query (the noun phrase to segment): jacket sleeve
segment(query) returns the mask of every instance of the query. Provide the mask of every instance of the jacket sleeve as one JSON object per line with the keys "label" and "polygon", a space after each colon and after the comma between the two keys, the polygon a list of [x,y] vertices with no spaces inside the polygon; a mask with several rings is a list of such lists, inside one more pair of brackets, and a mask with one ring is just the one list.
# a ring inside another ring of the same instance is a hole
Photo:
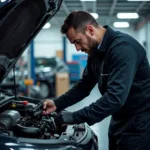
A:
{"label": "jacket sleeve", "polygon": [[125,44],[121,44],[111,49],[108,54],[108,58],[110,70],[107,85],[107,90],[101,98],[87,107],[84,108],[73,113],[73,116],[77,123],[87,122],[90,126],[91,125],[98,122],[102,120],[106,117],[114,113],[120,109],[124,104],[126,100],[128,95],[135,76],[136,71],[139,63],[139,55],[133,46],[126,43]]}
{"label": "jacket sleeve", "polygon": [[72,105],[78,102],[90,94],[90,92],[96,84],[97,81],[96,80],[92,72],[91,68],[89,64],[89,60],[87,64],[87,65],[82,76],[82,77],[70,90],[64,94],[54,99],[54,102],[57,108],[56,112],[57,111],[60,111],[66,108],[67,107]]}

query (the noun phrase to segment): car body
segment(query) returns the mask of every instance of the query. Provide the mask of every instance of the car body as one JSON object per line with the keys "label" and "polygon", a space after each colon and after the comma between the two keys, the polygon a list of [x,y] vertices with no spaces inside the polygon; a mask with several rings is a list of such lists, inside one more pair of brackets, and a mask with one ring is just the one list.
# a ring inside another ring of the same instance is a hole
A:
{"label": "car body", "polygon": [[35,60],[35,67],[36,81],[39,82],[40,82],[40,88],[42,95],[41,93],[41,98],[55,97],[55,84],[56,74],[62,72],[69,73],[69,69],[68,67],[62,59],[58,57],[36,57]]}
{"label": "car body", "polygon": [[[28,66],[27,62],[24,61],[23,65],[21,65],[17,62],[16,66],[15,67],[15,72],[16,82],[18,85],[18,92],[21,93],[26,96],[28,95],[34,98],[39,97],[43,99],[49,98],[51,97],[55,97],[56,94],[55,89],[55,82],[56,74],[62,72],[69,73],[69,69],[66,63],[60,58],[55,56],[56,57],[35,57],[35,78],[36,84],[31,86],[30,91],[26,88],[28,87],[22,82],[28,78]],[[8,75],[7,77],[0,86],[1,87],[8,90],[12,93],[14,90],[14,74],[13,69]],[[40,95],[38,94],[39,92],[38,88],[41,90]],[[12,86],[9,85],[11,84]]]}
{"label": "car body", "polygon": [[[0,149],[5,150],[47,150],[86,150],[98,150],[97,143],[97,138],[89,126],[85,123],[77,125],[68,125],[60,127],[56,126],[54,119],[58,113],[51,114],[47,116],[42,116],[43,102],[41,99],[35,99],[22,96],[18,96],[16,92],[15,95],[10,95],[0,90]],[[37,34],[41,30],[45,23],[55,15],[61,6],[62,0],[12,0],[7,2],[0,9],[0,34],[1,32],[0,39],[0,84],[5,79],[10,71],[14,66],[22,54],[25,49]]]}

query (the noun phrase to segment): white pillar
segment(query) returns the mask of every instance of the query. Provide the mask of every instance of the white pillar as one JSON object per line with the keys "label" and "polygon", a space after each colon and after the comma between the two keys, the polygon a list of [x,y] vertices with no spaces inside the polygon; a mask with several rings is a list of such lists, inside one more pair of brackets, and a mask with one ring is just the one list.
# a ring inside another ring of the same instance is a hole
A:
{"label": "white pillar", "polygon": [[146,25],[146,42],[147,56],[150,64],[150,23],[149,21]]}

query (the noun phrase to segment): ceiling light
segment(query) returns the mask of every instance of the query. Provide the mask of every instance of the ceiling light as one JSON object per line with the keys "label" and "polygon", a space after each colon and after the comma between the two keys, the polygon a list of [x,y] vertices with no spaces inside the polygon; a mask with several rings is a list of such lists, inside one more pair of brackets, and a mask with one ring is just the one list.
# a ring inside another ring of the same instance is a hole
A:
{"label": "ceiling light", "polygon": [[97,13],[90,13],[96,20],[99,16]]}
{"label": "ceiling light", "polygon": [[114,22],[113,26],[117,28],[128,28],[130,26],[128,22]]}
{"label": "ceiling light", "polygon": [[126,0],[129,1],[150,1],[150,0]]}
{"label": "ceiling light", "polygon": [[7,0],[1,0],[1,2],[5,2]]}
{"label": "ceiling light", "polygon": [[139,18],[139,15],[136,13],[118,13],[117,16],[119,19],[135,19]]}
{"label": "ceiling light", "polygon": [[79,0],[82,1],[86,1],[88,2],[93,1],[97,1],[95,0]]}
{"label": "ceiling light", "polygon": [[51,24],[50,23],[46,23],[43,28],[43,29],[47,29],[51,27]]}

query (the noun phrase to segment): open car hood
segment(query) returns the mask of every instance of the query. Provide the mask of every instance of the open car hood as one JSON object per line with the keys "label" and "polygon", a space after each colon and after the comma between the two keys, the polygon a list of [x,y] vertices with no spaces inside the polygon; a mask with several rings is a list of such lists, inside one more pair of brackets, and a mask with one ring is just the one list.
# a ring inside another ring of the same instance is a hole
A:
{"label": "open car hood", "polygon": [[56,14],[60,7],[62,2],[62,0],[11,0],[8,2],[6,2],[6,4],[0,8],[0,84],[14,66],[14,65],[20,57],[26,48],[42,28],[48,20],[49,20]]}

